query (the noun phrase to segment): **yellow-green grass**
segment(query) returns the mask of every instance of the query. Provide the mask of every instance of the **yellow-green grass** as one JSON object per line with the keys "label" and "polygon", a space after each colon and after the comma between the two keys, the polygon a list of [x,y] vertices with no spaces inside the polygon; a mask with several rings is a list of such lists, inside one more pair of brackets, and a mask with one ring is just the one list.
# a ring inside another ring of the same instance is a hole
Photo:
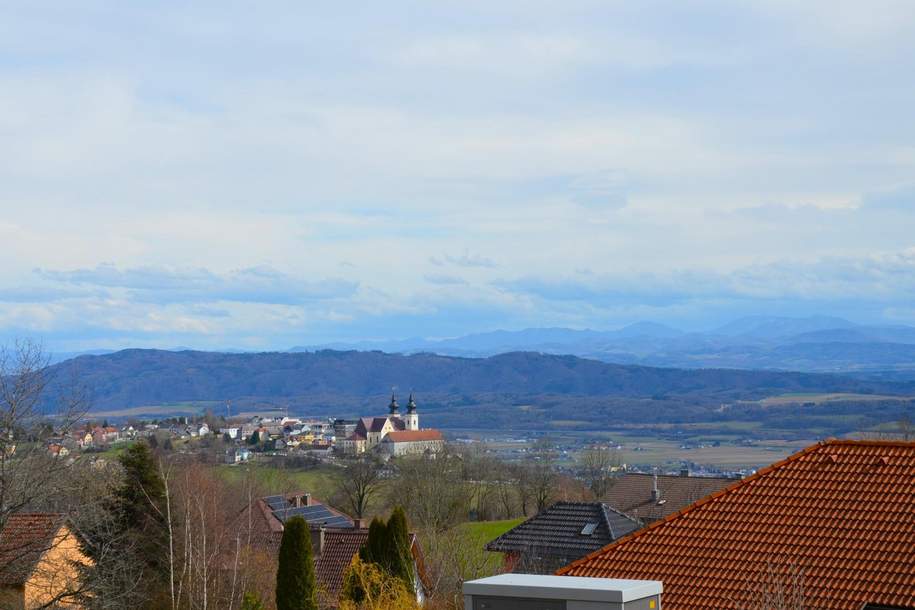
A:
{"label": "yellow-green grass", "polygon": [[254,464],[250,465],[240,464],[238,465],[221,465],[215,468],[220,476],[230,483],[241,483],[248,474],[249,469],[257,480],[259,492],[266,495],[286,493],[294,491],[304,491],[310,493],[315,498],[322,501],[327,501],[335,493],[342,473],[342,469],[326,466],[322,466],[306,469],[284,469]]}
{"label": "yellow-green grass", "polygon": [[846,393],[789,393],[766,398],[759,401],[760,405],[773,406],[797,403],[810,403],[819,404],[838,401],[867,401],[890,400],[906,400],[910,397],[889,395]]}
{"label": "yellow-green grass", "polygon": [[[524,521],[524,518],[507,520],[472,522],[463,523],[458,527],[462,534],[466,544],[482,547],[486,544]],[[486,552],[486,573],[494,574],[501,571],[503,563],[502,553]]]}
{"label": "yellow-green grass", "polygon": [[488,541],[497,537],[523,522],[525,518],[519,518],[507,520],[468,522],[458,526],[469,535],[475,538],[482,538]]}

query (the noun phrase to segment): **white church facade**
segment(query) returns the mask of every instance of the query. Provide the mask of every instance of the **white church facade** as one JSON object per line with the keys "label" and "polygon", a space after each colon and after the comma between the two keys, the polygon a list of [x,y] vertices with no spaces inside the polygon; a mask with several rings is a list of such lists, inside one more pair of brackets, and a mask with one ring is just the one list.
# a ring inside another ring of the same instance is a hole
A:
{"label": "white church facade", "polygon": [[352,435],[340,442],[340,448],[344,454],[358,455],[373,451],[389,456],[397,456],[441,451],[444,447],[444,439],[440,431],[432,429],[420,430],[416,403],[412,392],[409,399],[406,415],[401,416],[396,396],[392,393],[388,416],[364,417],[360,418]]}

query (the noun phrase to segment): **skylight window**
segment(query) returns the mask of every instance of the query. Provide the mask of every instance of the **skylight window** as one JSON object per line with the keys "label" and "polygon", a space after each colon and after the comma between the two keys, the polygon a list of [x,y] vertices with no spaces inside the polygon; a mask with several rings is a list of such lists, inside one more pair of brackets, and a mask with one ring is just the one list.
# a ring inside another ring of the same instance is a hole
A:
{"label": "skylight window", "polygon": [[593,523],[593,522],[585,525],[581,532],[581,535],[589,536],[593,535],[593,534],[598,526],[598,523]]}

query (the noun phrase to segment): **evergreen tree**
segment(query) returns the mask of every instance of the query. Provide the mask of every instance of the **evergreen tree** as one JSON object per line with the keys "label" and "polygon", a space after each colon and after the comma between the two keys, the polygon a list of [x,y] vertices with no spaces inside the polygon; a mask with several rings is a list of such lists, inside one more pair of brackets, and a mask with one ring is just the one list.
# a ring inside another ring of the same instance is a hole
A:
{"label": "evergreen tree", "polygon": [[394,510],[387,523],[377,518],[372,521],[366,543],[360,550],[359,557],[364,562],[373,564],[384,573],[399,580],[411,591],[414,585],[414,574],[408,527],[405,513],[402,508],[398,506]]}
{"label": "evergreen tree", "polygon": [[393,510],[386,527],[386,540],[385,549],[387,558],[387,570],[390,575],[401,580],[408,590],[412,590],[414,586],[414,574],[409,531],[406,516],[402,507],[398,506]]}
{"label": "evergreen tree", "polygon": [[146,442],[137,442],[125,450],[118,459],[124,470],[124,481],[115,493],[114,506],[121,530],[129,533],[136,543],[149,567],[153,568],[156,575],[164,578],[167,562],[167,525],[165,521],[165,486],[157,468],[151,450]]}
{"label": "evergreen tree", "polygon": [[388,556],[387,547],[387,527],[384,521],[376,516],[371,522],[366,543],[360,549],[359,554],[361,561],[378,564],[383,569],[387,569],[387,560]]}
{"label": "evergreen tree", "polygon": [[98,600],[117,595],[125,607],[142,608],[160,608],[162,592],[167,589],[168,575],[168,535],[164,507],[165,488],[148,445],[141,440],[127,448],[118,458],[123,470],[122,481],[104,505],[103,517],[89,523],[82,530],[81,544],[84,552],[95,560],[94,564],[83,576],[87,589],[86,595],[87,607],[95,607]]}
{"label": "evergreen tree", "polygon": [[276,610],[317,610],[316,581],[310,534],[306,521],[300,517],[292,517],[286,521],[280,547],[276,586]]}

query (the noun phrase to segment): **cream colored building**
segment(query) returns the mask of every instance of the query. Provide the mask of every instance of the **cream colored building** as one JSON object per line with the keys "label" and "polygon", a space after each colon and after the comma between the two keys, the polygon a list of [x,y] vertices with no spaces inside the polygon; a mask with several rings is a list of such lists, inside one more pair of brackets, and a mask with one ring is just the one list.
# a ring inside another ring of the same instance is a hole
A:
{"label": "cream colored building", "polygon": [[[430,450],[438,451],[443,447],[444,443],[441,433],[436,430],[420,430],[417,405],[411,392],[407,407],[407,412],[402,418],[396,396],[392,394],[388,416],[360,417],[355,430],[351,436],[339,442],[342,452],[349,455],[358,455],[378,449],[390,455],[401,455],[409,453],[420,453]],[[406,437],[398,436],[406,433],[413,440],[407,441]],[[384,443],[389,437],[391,442]]]}
{"label": "cream colored building", "polygon": [[25,513],[10,515],[0,534],[0,608],[12,610],[30,610],[49,607],[75,609],[82,608],[76,597],[81,588],[78,564],[91,565],[91,561],[82,551],[76,536],[63,515],[47,513]]}

